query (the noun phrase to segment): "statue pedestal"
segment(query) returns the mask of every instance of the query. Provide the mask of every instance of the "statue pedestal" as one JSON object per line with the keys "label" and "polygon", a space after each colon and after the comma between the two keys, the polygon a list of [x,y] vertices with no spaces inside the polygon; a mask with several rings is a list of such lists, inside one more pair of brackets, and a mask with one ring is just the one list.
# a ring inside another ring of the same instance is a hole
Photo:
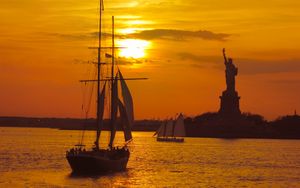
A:
{"label": "statue pedestal", "polygon": [[220,106],[219,114],[223,115],[227,117],[237,116],[241,114],[241,112],[239,106],[239,101],[240,97],[239,97],[237,92],[235,91],[230,92],[226,90],[227,91],[223,91],[222,96],[220,96],[221,103]]}

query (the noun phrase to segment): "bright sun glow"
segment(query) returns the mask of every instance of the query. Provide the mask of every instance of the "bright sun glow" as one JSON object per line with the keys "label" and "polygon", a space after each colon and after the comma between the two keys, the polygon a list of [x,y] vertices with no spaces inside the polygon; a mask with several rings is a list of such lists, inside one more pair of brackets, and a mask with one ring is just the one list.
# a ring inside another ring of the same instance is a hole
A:
{"label": "bright sun glow", "polygon": [[146,56],[146,51],[145,53],[146,48],[150,46],[150,42],[144,40],[134,39],[123,39],[125,40],[121,40],[117,41],[117,45],[123,47],[119,52],[119,56],[121,57],[132,58],[139,59],[137,58],[142,58]]}

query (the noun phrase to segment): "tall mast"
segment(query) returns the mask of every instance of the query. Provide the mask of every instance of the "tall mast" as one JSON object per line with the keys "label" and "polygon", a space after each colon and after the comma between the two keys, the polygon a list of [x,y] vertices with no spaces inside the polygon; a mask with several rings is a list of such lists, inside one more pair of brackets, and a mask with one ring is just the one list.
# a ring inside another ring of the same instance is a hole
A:
{"label": "tall mast", "polygon": [[113,80],[114,78],[114,63],[115,59],[114,58],[115,54],[114,54],[115,52],[115,48],[114,50],[115,46],[115,40],[114,42],[115,38],[114,34],[115,36],[114,29],[114,16],[112,16],[112,65],[111,76]]}
{"label": "tall mast", "polygon": [[111,75],[111,109],[110,107],[111,111],[111,136],[109,145],[110,149],[113,145],[114,135],[115,134],[114,131],[115,118],[115,114],[114,114],[116,109],[115,108],[115,95],[114,97],[116,91],[115,90],[114,84],[117,84],[113,82],[115,82],[114,69],[115,58],[114,60],[115,53],[114,48],[115,47],[114,40],[114,16],[112,16],[112,58]]}
{"label": "tall mast", "polygon": [[95,144],[96,148],[99,149],[99,139],[101,131],[101,126],[102,124],[100,114],[100,106],[105,104],[100,104],[100,78],[101,60],[101,46],[102,34],[101,36],[102,30],[102,12],[104,9],[103,0],[100,0],[99,3],[99,25],[98,42],[98,53],[97,70],[97,132]]}

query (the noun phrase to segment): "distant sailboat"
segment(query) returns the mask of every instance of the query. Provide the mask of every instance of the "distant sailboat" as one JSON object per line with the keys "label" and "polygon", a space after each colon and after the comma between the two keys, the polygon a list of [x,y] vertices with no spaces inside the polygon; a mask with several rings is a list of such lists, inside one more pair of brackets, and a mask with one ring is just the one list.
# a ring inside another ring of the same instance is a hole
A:
{"label": "distant sailboat", "polygon": [[185,131],[184,118],[182,114],[178,114],[180,115],[174,120],[172,120],[172,119],[162,123],[162,124],[159,128],[154,135],[155,136],[157,136],[157,141],[172,142],[184,142],[184,138],[186,134]]}
{"label": "distant sailboat", "polygon": [[[114,74],[115,70],[114,55],[115,57],[114,48],[115,50],[114,41],[114,16],[112,19],[113,24],[112,35],[112,55],[110,55],[111,61],[111,76],[109,77],[102,75],[100,70],[102,63],[100,63],[101,57],[101,13],[103,10],[103,2],[100,0],[100,15],[99,38],[99,47],[97,47],[98,52],[97,73],[97,80],[81,80],[85,83],[90,82],[97,82],[97,107],[96,138],[94,143],[94,147],[90,150],[86,150],[84,145],[81,143],[74,146],[76,147],[66,151],[66,157],[74,173],[104,173],[114,171],[120,171],[125,170],[129,159],[130,153],[129,149],[127,147],[128,142],[132,141],[131,127],[134,121],[133,100],[129,89],[125,81],[126,80],[133,80],[146,79],[144,78],[132,78],[128,79],[124,78],[120,70],[118,68],[117,75]],[[110,105],[109,112],[110,116],[109,120],[110,132],[110,139],[107,147],[100,150],[99,141],[103,124],[104,109],[106,99],[110,99]],[[118,112],[119,112],[125,139],[125,146],[119,147],[114,147],[115,133],[116,135],[117,118]],[[119,91],[118,87],[120,81],[121,94]],[[104,82],[102,89],[100,86],[100,82]],[[111,86],[107,89],[107,84]]]}

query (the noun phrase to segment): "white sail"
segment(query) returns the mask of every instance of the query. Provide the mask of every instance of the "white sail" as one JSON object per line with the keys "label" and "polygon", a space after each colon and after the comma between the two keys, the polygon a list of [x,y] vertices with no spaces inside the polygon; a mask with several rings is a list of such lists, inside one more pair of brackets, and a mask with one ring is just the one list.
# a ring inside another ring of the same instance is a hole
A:
{"label": "white sail", "polygon": [[111,121],[110,126],[111,132],[109,146],[112,147],[116,132],[117,115],[118,109],[118,76],[116,76],[114,80],[112,85],[113,89],[112,97],[111,101],[112,103],[111,108]]}
{"label": "white sail", "polygon": [[172,119],[168,120],[168,121],[165,126],[166,126],[165,131],[165,135],[164,136],[168,137],[172,137],[173,135],[173,127],[174,123]]}
{"label": "white sail", "polygon": [[118,101],[118,105],[120,113],[122,128],[124,133],[125,141],[127,142],[131,140],[132,140],[132,136],[130,124],[127,116],[126,110],[123,104],[119,98]]}
{"label": "white sail", "polygon": [[165,127],[166,123],[167,122],[162,122],[161,126],[159,128],[154,135],[154,136],[157,135],[157,137],[163,137],[164,135],[165,130],[166,126]]}
{"label": "white sail", "polygon": [[120,69],[118,72],[120,77],[121,87],[123,99],[123,103],[126,110],[128,121],[129,119],[129,125],[132,126],[134,121],[134,117],[133,102],[132,96],[128,87],[123,77],[121,71],[120,73]]}
{"label": "white sail", "polygon": [[182,114],[180,114],[176,120],[175,122],[174,129],[174,136],[177,137],[185,137],[186,134],[185,131],[184,118]]}

